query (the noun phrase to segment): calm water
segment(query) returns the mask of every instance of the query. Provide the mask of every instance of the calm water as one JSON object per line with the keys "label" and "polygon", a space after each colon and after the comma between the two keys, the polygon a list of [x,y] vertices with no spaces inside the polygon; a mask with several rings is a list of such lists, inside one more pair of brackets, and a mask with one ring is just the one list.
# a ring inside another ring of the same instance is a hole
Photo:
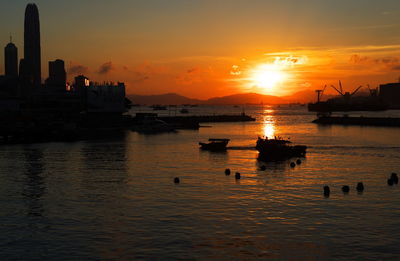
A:
{"label": "calm water", "polygon": [[[371,127],[320,127],[309,122],[315,117],[307,112],[304,107],[245,107],[246,112],[257,117],[257,121],[248,123],[212,123],[199,130],[156,135],[145,135],[129,132],[108,140],[4,146],[0,150],[0,190],[1,207],[0,260],[110,260],[114,259],[135,260],[400,260],[400,186],[388,187],[385,181],[391,172],[400,172],[400,129]],[[266,171],[258,171],[257,153],[253,148],[258,135],[290,137],[293,142],[309,145],[307,157],[300,166],[291,169],[288,162],[268,163]],[[199,151],[197,143],[210,137],[230,138],[232,149],[225,153],[212,153]],[[192,114],[241,112],[242,108],[228,107],[189,107]],[[240,181],[223,174],[226,167],[243,174]],[[366,188],[363,194],[355,193],[355,184],[362,180]],[[322,189],[324,185],[331,185],[331,198],[323,198]],[[351,192],[345,196],[341,191],[341,185],[351,185]],[[172,184],[175,176],[181,177],[181,185]],[[391,111],[384,115],[398,116],[399,112]]]}

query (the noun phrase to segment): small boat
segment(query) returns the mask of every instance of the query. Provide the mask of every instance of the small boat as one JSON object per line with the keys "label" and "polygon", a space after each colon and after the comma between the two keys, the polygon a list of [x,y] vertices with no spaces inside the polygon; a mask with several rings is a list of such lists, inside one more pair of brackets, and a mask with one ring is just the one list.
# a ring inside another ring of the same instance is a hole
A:
{"label": "small boat", "polygon": [[256,144],[256,148],[259,152],[259,159],[264,160],[282,160],[289,159],[295,157],[304,157],[306,153],[307,146],[301,145],[297,145],[293,146],[289,140],[285,140],[279,137],[275,137],[274,139],[262,138],[258,137],[257,143]]}
{"label": "small boat", "polygon": [[226,151],[228,142],[231,140],[227,139],[218,139],[210,138],[208,143],[204,143],[200,142],[199,141],[200,149],[212,151]]}
{"label": "small boat", "polygon": [[167,107],[166,106],[158,105],[153,105],[149,107],[153,108],[153,110],[158,111],[163,110],[167,110]]}
{"label": "small boat", "polygon": [[176,131],[174,127],[170,125],[163,121],[156,118],[146,118],[137,123],[132,127],[132,131],[135,131],[140,133],[151,134],[169,132],[174,132]]}

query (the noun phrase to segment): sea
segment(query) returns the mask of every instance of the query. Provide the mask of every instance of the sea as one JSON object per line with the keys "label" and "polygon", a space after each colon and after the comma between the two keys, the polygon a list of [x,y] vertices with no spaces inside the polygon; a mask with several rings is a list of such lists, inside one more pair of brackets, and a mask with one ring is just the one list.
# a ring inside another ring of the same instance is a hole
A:
{"label": "sea", "polygon": [[[400,173],[400,128],[390,127],[344,126],[320,126],[311,122],[317,117],[301,105],[248,106],[207,106],[187,107],[190,115],[212,115],[245,113],[256,118],[255,122],[203,123],[199,130],[180,130],[176,132],[157,134],[142,134],[130,131],[122,132],[105,138],[65,143],[46,143],[0,146],[0,260],[400,260],[400,185],[388,186],[387,179],[393,172]],[[279,162],[262,162],[257,160],[258,152],[254,149],[257,137],[271,137],[278,136],[308,147],[306,157],[300,159],[302,163],[290,168],[291,160]],[[198,143],[210,138],[227,138],[231,140],[227,152],[200,151]],[[400,117],[400,111],[354,112],[349,115]],[[157,112],[161,115],[180,115],[180,106]],[[133,107],[129,113],[154,112],[150,107]],[[365,189],[361,194],[355,190],[357,182],[363,182]],[[331,191],[329,198],[323,195],[323,188],[328,185]],[[350,186],[350,193],[344,194],[341,189],[344,184]],[[232,170],[230,177],[224,174],[226,167]],[[235,180],[235,172],[241,172],[241,180]],[[179,177],[180,183],[174,184],[174,177]],[[264,164],[266,171],[259,170]]]}

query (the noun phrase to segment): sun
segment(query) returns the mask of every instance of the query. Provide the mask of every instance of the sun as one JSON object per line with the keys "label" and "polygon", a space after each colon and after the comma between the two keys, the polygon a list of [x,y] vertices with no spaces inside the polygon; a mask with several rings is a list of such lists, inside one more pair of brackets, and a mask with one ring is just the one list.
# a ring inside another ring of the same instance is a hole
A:
{"label": "sun", "polygon": [[253,85],[267,93],[273,93],[275,88],[287,78],[287,76],[285,72],[278,66],[274,64],[264,64],[257,66],[253,71],[251,76],[251,80]]}

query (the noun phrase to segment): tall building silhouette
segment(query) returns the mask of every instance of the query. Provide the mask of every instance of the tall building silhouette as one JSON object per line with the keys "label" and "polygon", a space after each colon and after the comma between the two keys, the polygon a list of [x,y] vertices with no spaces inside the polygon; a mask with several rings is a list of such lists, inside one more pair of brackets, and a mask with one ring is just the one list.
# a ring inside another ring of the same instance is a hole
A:
{"label": "tall building silhouette", "polygon": [[18,49],[12,42],[10,38],[10,43],[8,43],[4,50],[5,68],[5,75],[10,77],[14,77],[18,76]]}
{"label": "tall building silhouette", "polygon": [[25,11],[24,37],[24,70],[26,74],[25,76],[34,87],[41,87],[41,56],[40,35],[40,31],[39,14],[37,6],[34,4],[28,4]]}
{"label": "tall building silhouette", "polygon": [[64,91],[66,90],[66,77],[65,64],[63,60],[58,59],[54,61],[49,61],[49,77],[46,81],[46,84],[51,86],[59,90]]}

